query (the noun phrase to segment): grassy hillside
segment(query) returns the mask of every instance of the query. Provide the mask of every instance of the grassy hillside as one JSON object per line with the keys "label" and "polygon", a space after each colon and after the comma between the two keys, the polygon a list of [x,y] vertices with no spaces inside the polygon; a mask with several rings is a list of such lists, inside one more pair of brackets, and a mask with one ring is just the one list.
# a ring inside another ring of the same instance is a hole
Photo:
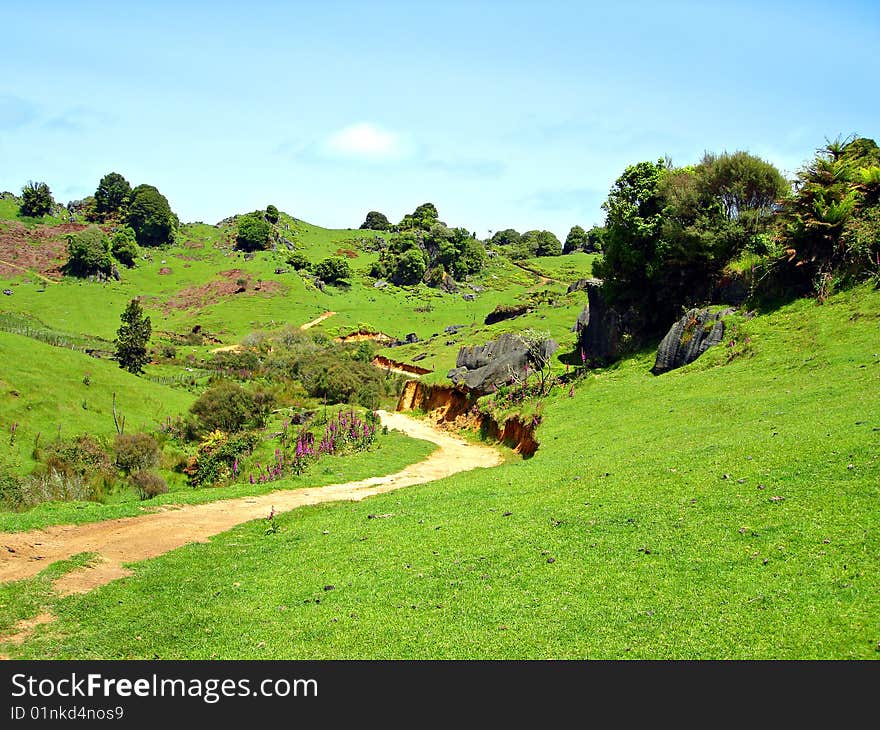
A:
{"label": "grassy hillside", "polygon": [[112,400],[115,392],[118,413],[126,418],[126,431],[136,431],[144,427],[152,430],[167,417],[186,412],[194,398],[189,392],[166,387],[132,375],[120,369],[115,362],[91,357],[83,353],[43,343],[30,338],[0,331],[0,426],[3,436],[0,448],[9,449],[12,424],[16,424],[13,448],[25,466],[32,464],[31,455],[38,432],[43,444],[59,435],[67,438],[84,432],[107,438],[116,433],[112,412]]}
{"label": "grassy hillside", "polygon": [[660,377],[650,376],[651,352],[579,380],[573,398],[563,391],[547,403],[536,457],[355,503],[302,509],[280,517],[281,532],[270,536],[256,522],[135,566],[135,575],[90,593],[54,602],[60,620],[9,654],[22,657],[301,658],[877,658],[880,635],[880,460],[880,340],[880,292],[863,288],[836,295],[823,306],[804,300],[759,317],[734,319],[723,343],[692,365]]}

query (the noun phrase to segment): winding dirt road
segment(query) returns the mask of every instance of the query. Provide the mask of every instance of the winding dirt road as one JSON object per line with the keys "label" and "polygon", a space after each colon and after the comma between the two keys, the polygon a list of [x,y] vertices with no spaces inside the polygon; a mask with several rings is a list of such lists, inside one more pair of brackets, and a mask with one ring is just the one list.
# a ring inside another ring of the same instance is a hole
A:
{"label": "winding dirt road", "polygon": [[413,464],[394,474],[321,487],[274,491],[264,495],[224,500],[198,505],[186,505],[140,516],[79,525],[64,525],[23,533],[0,533],[0,582],[31,577],[52,563],[85,552],[97,553],[101,557],[93,566],[74,571],[57,580],[54,587],[60,594],[83,593],[131,573],[124,564],[154,557],[192,542],[207,542],[210,537],[247,521],[267,517],[271,510],[283,512],[302,506],[342,500],[358,501],[367,497],[434,480],[474,468],[496,466],[502,462],[501,453],[490,447],[467,442],[426,422],[402,414],[379,411],[382,423],[390,429],[397,429],[414,438],[431,441],[440,447],[423,461]]}

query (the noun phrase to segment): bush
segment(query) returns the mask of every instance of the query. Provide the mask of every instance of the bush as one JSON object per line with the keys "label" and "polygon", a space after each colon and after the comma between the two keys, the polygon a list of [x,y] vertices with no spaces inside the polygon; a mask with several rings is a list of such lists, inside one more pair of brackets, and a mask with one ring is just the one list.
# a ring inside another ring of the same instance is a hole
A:
{"label": "bush", "polygon": [[279,219],[279,212],[276,206],[269,204],[266,209],[265,217],[268,222],[272,224],[276,224]]}
{"label": "bush", "polygon": [[146,500],[168,492],[168,486],[165,480],[157,473],[153,471],[142,470],[134,473],[130,478],[130,483],[138,492],[141,500]]}
{"label": "bush", "polygon": [[262,427],[273,403],[272,395],[264,393],[254,394],[230,381],[221,381],[208,389],[197,399],[190,409],[191,413],[197,417],[203,432],[219,430],[231,433],[239,431],[247,426]]}
{"label": "bush", "polygon": [[65,267],[65,272],[74,276],[83,277],[98,274],[108,275],[113,265],[110,250],[110,242],[107,236],[99,227],[92,225],[80,232],[68,235],[68,261]]}
{"label": "bush", "polygon": [[252,213],[239,217],[236,236],[236,248],[247,252],[267,249],[269,244],[269,238],[271,231],[271,227],[260,213]]}
{"label": "bush", "polygon": [[411,248],[400,255],[396,262],[393,275],[393,280],[395,284],[404,285],[411,285],[418,284],[426,272],[427,266],[423,253],[418,248]]}
{"label": "bush", "polygon": [[47,214],[51,211],[54,201],[50,189],[46,183],[42,182],[37,182],[29,181],[22,189],[20,212],[21,216],[36,217],[41,217]]}
{"label": "bush", "polygon": [[286,259],[287,263],[298,271],[311,269],[311,263],[306,255],[299,251],[294,251],[289,253]]}
{"label": "bush", "polygon": [[128,226],[123,226],[114,233],[111,239],[111,251],[114,258],[127,267],[134,267],[140,252],[134,231]]}
{"label": "bush", "polygon": [[154,186],[146,185],[140,185],[132,190],[128,209],[127,222],[134,231],[138,245],[147,247],[164,245],[172,242],[177,223],[177,219],[172,211],[167,199]]}
{"label": "bush", "polygon": [[352,273],[347,259],[337,256],[333,256],[325,259],[314,266],[314,274],[322,280],[329,283],[333,283],[349,279]]}
{"label": "bush", "polygon": [[155,466],[159,459],[159,448],[155,439],[147,433],[135,433],[133,434],[121,434],[116,437],[114,444],[115,460],[116,466],[126,473],[131,474]]}
{"label": "bush", "polygon": [[200,445],[196,455],[191,458],[183,472],[188,475],[189,485],[195,488],[210,486],[230,477],[234,479],[239,474],[239,462],[251,453],[260,438],[255,434],[247,432],[230,437],[221,432],[211,432]]}

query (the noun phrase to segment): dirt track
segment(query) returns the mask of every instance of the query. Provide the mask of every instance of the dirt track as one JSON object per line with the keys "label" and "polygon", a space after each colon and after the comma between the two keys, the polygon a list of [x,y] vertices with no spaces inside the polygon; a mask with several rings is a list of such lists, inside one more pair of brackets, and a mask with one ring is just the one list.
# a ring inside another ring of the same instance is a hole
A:
{"label": "dirt track", "polygon": [[244,522],[266,517],[273,508],[277,512],[284,512],[301,506],[341,500],[359,501],[363,498],[438,479],[478,467],[490,467],[502,463],[501,453],[492,448],[467,442],[427,423],[402,414],[380,411],[383,424],[417,438],[434,442],[440,447],[424,460],[391,475],[320,487],[277,491],[264,495],[225,500],[199,505],[189,505],[140,516],[79,525],[64,525],[23,533],[0,533],[0,583],[33,576],[53,562],[84,552],[98,553],[102,558],[94,566],[69,573],[54,584],[61,594],[82,593],[129,574],[124,564],[154,557],[192,542],[205,542],[211,537]]}
{"label": "dirt track", "polygon": [[315,326],[330,317],[336,314],[336,312],[330,311],[326,311],[315,319],[300,326],[300,330],[305,330],[309,329]]}

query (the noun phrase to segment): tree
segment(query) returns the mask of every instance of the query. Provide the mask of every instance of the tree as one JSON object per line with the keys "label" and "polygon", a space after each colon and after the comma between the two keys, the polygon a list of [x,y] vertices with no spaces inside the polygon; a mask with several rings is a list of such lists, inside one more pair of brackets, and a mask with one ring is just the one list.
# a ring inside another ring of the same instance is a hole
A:
{"label": "tree", "polygon": [[268,222],[272,224],[276,224],[279,219],[279,212],[276,206],[269,204],[266,209],[265,217]]}
{"label": "tree", "polygon": [[164,245],[173,241],[174,232],[177,226],[177,219],[172,211],[167,199],[152,185],[140,185],[132,190],[127,215],[127,223],[134,231],[138,245],[146,247]]}
{"label": "tree", "polygon": [[379,211],[369,211],[364,222],[359,228],[363,230],[368,230],[387,231],[391,229],[391,225],[387,217]]}
{"label": "tree", "polygon": [[521,234],[513,229],[505,229],[500,231],[496,231],[490,240],[493,245],[502,246],[515,246],[519,244],[521,240]]}
{"label": "tree", "polygon": [[79,232],[67,236],[68,260],[64,271],[70,275],[82,277],[98,274],[109,275],[112,265],[112,261],[110,253],[110,241],[104,232],[98,226],[92,225]]}
{"label": "tree", "polygon": [[322,280],[329,283],[333,283],[349,279],[352,273],[347,259],[338,256],[334,256],[325,259],[315,265],[314,270],[315,275]]}
{"label": "tree", "polygon": [[236,240],[236,245],[240,250],[247,251],[263,250],[268,249],[271,227],[263,218],[262,214],[257,212],[240,216],[237,227]]}
{"label": "tree", "polygon": [[585,250],[587,243],[587,233],[581,226],[575,225],[570,230],[565,241],[563,250],[566,255],[577,251],[581,251]]}
{"label": "tree", "polygon": [[51,211],[54,201],[49,186],[44,182],[38,182],[28,181],[22,189],[20,212],[21,216],[34,217],[41,217],[47,214]]}
{"label": "tree", "polygon": [[430,230],[432,226],[438,222],[438,212],[436,206],[432,203],[425,203],[418,206],[412,214],[405,215],[399,226],[402,229],[420,229],[426,231]]}
{"label": "tree", "polygon": [[125,266],[134,267],[140,252],[134,232],[129,226],[121,226],[113,235],[111,239],[111,251],[114,258]]}
{"label": "tree", "polygon": [[122,213],[129,200],[132,190],[130,184],[120,173],[110,172],[101,179],[94,195],[96,210],[103,221],[108,216]]}
{"label": "tree", "polygon": [[549,231],[544,230],[539,233],[538,238],[538,247],[536,253],[537,256],[557,256],[562,255],[563,251],[562,243],[559,240],[556,235]]}
{"label": "tree", "polygon": [[593,226],[587,233],[587,242],[584,251],[587,253],[601,253],[604,248],[604,243],[606,231],[604,227],[600,226]]}
{"label": "tree", "polygon": [[121,325],[117,332],[114,357],[119,363],[120,367],[136,375],[143,371],[143,366],[149,362],[147,348],[152,331],[150,318],[143,313],[139,299],[135,298],[130,301],[121,317]]}

